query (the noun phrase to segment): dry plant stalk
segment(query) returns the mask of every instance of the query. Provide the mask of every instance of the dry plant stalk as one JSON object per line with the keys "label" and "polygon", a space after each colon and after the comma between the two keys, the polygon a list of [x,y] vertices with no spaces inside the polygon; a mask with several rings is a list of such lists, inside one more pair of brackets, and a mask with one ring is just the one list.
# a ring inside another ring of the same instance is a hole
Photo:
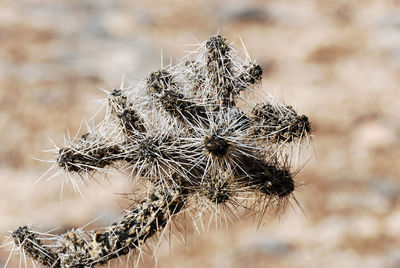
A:
{"label": "dry plant stalk", "polygon": [[300,146],[303,140],[308,141],[311,128],[307,116],[297,114],[293,108],[279,103],[271,97],[263,96],[263,102],[254,105],[246,99],[246,92],[252,93],[261,81],[263,72],[261,66],[250,60],[247,51],[244,60],[224,37],[218,35],[201,44],[193,53],[174,64],[151,73],[145,82],[107,92],[106,115],[103,121],[77,141],[69,141],[64,148],[59,148],[55,165],[67,174],[78,174],[80,178],[89,179],[97,172],[111,167],[121,170],[129,170],[133,181],[146,181],[148,186],[140,200],[116,222],[110,226],[100,230],[86,231],[80,228],[58,236],[42,234],[24,226],[14,230],[11,234],[16,247],[24,254],[45,267],[92,267],[118,257],[140,251],[147,239],[166,227],[176,215],[185,210],[196,211],[196,207],[206,204],[210,208],[245,206],[250,198],[256,201],[252,203],[262,207],[258,211],[263,214],[265,206],[281,204],[293,196],[295,186],[289,160],[293,154],[293,146]]}

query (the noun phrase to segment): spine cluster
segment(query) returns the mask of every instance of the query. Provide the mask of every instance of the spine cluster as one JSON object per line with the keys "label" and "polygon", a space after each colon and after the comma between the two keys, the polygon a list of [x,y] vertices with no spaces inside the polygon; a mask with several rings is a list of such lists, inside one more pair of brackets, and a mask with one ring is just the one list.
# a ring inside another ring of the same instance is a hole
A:
{"label": "spine cluster", "polygon": [[252,197],[278,202],[291,196],[295,188],[295,184],[289,163],[291,144],[299,144],[309,137],[311,129],[307,116],[297,114],[292,107],[280,104],[271,98],[254,105],[246,99],[245,95],[255,91],[262,78],[262,68],[248,58],[242,59],[224,36],[217,35],[202,43],[192,54],[176,63],[151,73],[145,81],[126,88],[122,87],[108,92],[105,118],[95,129],[88,132],[77,141],[59,149],[55,165],[69,173],[75,173],[82,177],[111,168],[128,170],[134,181],[145,181],[149,188],[132,208],[126,211],[119,221],[104,229],[92,231],[72,230],[44,244],[40,234],[25,226],[15,230],[12,234],[15,244],[27,255],[35,261],[47,267],[92,267],[141,249],[146,240],[169,224],[173,216],[185,210],[195,210],[193,203],[201,201],[211,207],[242,203]]}

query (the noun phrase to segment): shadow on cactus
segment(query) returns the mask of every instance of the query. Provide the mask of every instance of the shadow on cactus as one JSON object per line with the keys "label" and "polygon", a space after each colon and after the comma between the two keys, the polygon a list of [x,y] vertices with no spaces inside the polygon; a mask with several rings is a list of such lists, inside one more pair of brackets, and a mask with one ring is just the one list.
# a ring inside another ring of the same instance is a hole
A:
{"label": "shadow on cactus", "polygon": [[69,145],[59,149],[55,165],[67,173],[89,179],[96,173],[111,167],[129,171],[133,181],[144,181],[149,188],[117,222],[100,230],[86,231],[82,229],[72,230],[62,235],[49,238],[25,226],[12,231],[13,242],[23,253],[41,265],[48,267],[91,267],[106,263],[112,259],[140,251],[146,240],[169,225],[177,215],[189,210],[195,216],[200,203],[212,209],[226,206],[241,207],[251,206],[252,211],[264,212],[266,206],[275,206],[292,197],[296,186],[290,169],[294,146],[300,146],[304,141],[308,142],[311,129],[307,116],[297,114],[293,108],[279,103],[271,97],[263,96],[262,103],[252,104],[248,95],[254,93],[262,78],[262,68],[248,57],[243,59],[224,37],[217,35],[204,42],[191,54],[176,63],[151,73],[143,83],[107,92],[106,115],[96,128]]}

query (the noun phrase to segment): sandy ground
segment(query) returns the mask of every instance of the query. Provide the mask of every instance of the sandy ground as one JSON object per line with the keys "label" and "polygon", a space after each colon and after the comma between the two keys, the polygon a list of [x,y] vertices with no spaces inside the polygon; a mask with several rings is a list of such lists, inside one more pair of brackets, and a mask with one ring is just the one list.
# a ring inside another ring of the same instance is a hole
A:
{"label": "sandy ground", "polygon": [[[400,1],[345,0],[215,1],[56,1],[52,0],[0,1],[0,236],[6,238],[8,231],[27,223],[44,230],[58,227],[60,231],[81,226],[100,216],[94,225],[101,226],[112,222],[126,204],[118,193],[125,191],[130,184],[122,173],[114,172],[109,181],[81,186],[83,199],[68,185],[60,201],[60,179],[54,178],[51,182],[32,185],[49,166],[33,158],[49,159],[53,156],[41,151],[52,147],[48,137],[60,145],[68,128],[74,134],[84,119],[88,119],[100,106],[91,100],[105,98],[99,88],[111,89],[119,86],[123,75],[128,82],[142,78],[160,66],[161,51],[165,62],[185,55],[186,45],[205,40],[219,31],[240,47],[242,38],[250,54],[264,67],[263,90],[292,105],[301,113],[308,115],[312,124],[314,156],[296,177],[296,181],[305,184],[295,193],[303,211],[295,204],[282,215],[265,218],[260,226],[251,219],[238,220],[228,226],[196,235],[189,226],[184,239],[168,235],[158,249],[158,267],[400,267],[400,177]],[[156,263],[149,253],[145,253],[139,267],[153,267]],[[6,246],[0,249],[0,266],[4,266],[10,253]],[[19,267],[20,257],[14,256],[6,267]],[[123,260],[112,265],[126,267]]]}

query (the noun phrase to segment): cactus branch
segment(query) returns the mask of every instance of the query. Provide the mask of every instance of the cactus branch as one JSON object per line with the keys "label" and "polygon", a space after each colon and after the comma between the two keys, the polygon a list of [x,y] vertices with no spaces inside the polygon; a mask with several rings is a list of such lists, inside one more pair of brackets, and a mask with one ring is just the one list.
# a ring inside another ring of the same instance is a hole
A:
{"label": "cactus branch", "polygon": [[[253,105],[244,97],[246,93],[255,90],[261,82],[263,69],[248,57],[241,59],[236,51],[226,38],[218,35],[199,45],[194,58],[186,58],[152,73],[143,82],[124,88],[115,89],[108,93],[106,104],[106,115],[103,121],[77,141],[70,141],[58,151],[55,164],[69,174],[96,173],[110,168],[129,170],[133,181],[146,180],[146,191],[118,221],[103,229],[88,231],[79,228],[47,240],[39,233],[25,226],[17,228],[12,234],[13,241],[23,253],[45,267],[66,267],[70,268],[93,267],[130,253],[140,251],[145,243],[158,232],[163,229],[184,209],[193,211],[205,204],[213,209],[240,203],[242,196],[253,197],[256,205],[271,205],[271,203],[257,202],[259,195],[266,200],[287,200],[293,195],[296,185],[290,163],[291,152],[285,144],[301,146],[304,139],[308,140],[311,132],[311,127],[307,116],[298,114],[293,108],[267,99],[262,99],[260,103]],[[200,217],[204,211],[198,209]]]}

